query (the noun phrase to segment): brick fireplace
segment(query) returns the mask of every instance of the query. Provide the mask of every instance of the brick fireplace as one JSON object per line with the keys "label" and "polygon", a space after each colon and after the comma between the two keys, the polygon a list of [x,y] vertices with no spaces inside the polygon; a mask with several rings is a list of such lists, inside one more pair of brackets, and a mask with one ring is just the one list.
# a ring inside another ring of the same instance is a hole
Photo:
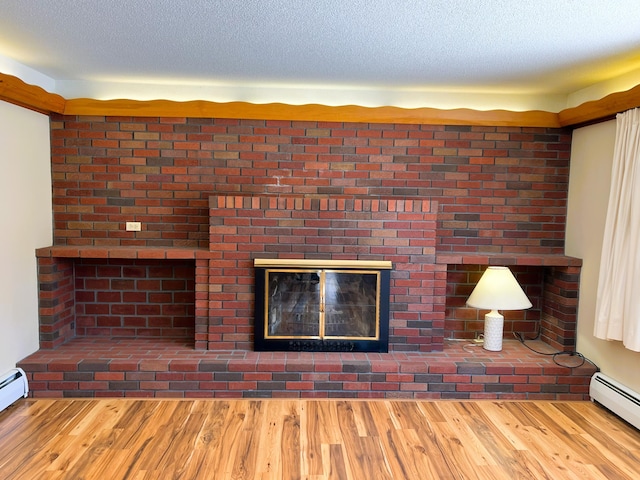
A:
{"label": "brick fireplace", "polygon": [[[564,351],[574,347],[580,261],[563,255],[570,144],[569,131],[540,128],[365,124],[177,118],[51,117],[54,226],[54,245],[37,250],[40,287],[40,359],[77,340],[122,342],[136,339],[187,346],[195,356],[216,352],[245,357],[253,350],[254,258],[390,261],[393,265],[390,281],[389,351],[391,356],[438,354],[449,344],[444,338],[472,338],[484,313],[465,308],[463,299],[486,265],[510,265],[534,304],[532,311],[507,314],[506,333],[516,331],[533,337],[539,332],[547,344]],[[124,221],[141,221],[142,232],[126,232]],[[33,357],[23,362],[35,376],[42,367]],[[113,359],[99,359],[100,368],[111,369]]]}
{"label": "brick fireplace", "polygon": [[433,311],[437,303],[435,285],[436,271],[444,272],[444,267],[435,263],[436,223],[437,205],[427,200],[411,199],[406,200],[329,197],[312,198],[299,196],[225,196],[210,196],[210,250],[216,258],[211,261],[209,280],[210,287],[215,293],[212,297],[214,303],[209,312],[209,325],[206,337],[202,335],[196,337],[197,346],[214,350],[225,349],[251,348],[253,329],[253,258],[258,258],[389,261],[393,264],[390,286],[389,350],[429,351],[442,349],[444,321],[443,311]]}

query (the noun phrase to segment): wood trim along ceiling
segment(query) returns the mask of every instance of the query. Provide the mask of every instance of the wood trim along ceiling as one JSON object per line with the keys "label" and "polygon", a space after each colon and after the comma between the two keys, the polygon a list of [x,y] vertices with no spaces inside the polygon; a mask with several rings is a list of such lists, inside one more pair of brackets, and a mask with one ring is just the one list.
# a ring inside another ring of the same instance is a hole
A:
{"label": "wood trim along ceiling", "polygon": [[166,100],[141,101],[127,100],[65,99],[59,95],[48,92],[38,86],[31,85],[14,76],[0,73],[0,99],[27,108],[46,114],[153,117],[209,117],[243,119],[339,122],[496,126],[541,127],[574,127],[614,117],[616,113],[640,106],[640,85],[626,91],[613,93],[599,100],[587,102],[579,106],[556,113],[543,111],[524,111],[455,109],[447,110],[428,108],[409,109],[396,107],[328,106],[322,105],[254,104],[246,102],[219,103],[206,101],[195,101],[181,102]]}
{"label": "wood trim along ceiling", "polygon": [[104,115],[107,110],[112,115],[183,117],[208,117],[265,120],[306,121],[401,124],[478,125],[511,126],[560,126],[557,119],[557,114],[541,111],[515,112],[497,110],[491,111],[479,111],[468,109],[442,110],[430,108],[407,109],[396,107],[365,107],[353,105],[343,106],[330,106],[314,104],[296,105],[275,103],[265,104],[255,104],[244,102],[219,103],[204,101],[179,102],[164,100],[144,101],[116,100],[100,101],[88,99],[73,99],[66,102],[65,113],[77,115]]}
{"label": "wood trim along ceiling", "polygon": [[50,93],[38,86],[28,84],[17,77],[0,73],[0,100],[17,105],[46,114],[57,113],[63,113],[65,108],[66,100],[62,97],[58,95]]}

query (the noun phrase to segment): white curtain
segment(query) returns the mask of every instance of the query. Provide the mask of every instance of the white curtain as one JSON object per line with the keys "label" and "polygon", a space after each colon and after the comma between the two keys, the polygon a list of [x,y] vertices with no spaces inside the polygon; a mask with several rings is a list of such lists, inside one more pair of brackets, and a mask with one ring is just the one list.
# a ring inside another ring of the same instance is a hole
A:
{"label": "white curtain", "polygon": [[633,109],[616,116],[616,134],[610,194],[605,227],[599,277],[594,334],[597,338],[622,341],[625,347],[634,351],[640,351],[640,109]]}

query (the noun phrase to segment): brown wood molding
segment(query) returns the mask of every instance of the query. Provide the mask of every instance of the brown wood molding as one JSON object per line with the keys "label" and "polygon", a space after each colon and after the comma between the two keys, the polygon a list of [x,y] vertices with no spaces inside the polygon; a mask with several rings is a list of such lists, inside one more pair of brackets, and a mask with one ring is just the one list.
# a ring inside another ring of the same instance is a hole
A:
{"label": "brown wood molding", "polygon": [[457,109],[447,110],[431,108],[409,109],[389,106],[383,107],[344,106],[271,104],[256,104],[245,102],[219,103],[199,100],[184,102],[165,100],[142,101],[128,100],[65,99],[58,95],[47,92],[39,86],[31,85],[14,76],[0,73],[0,99],[47,114],[117,116],[210,117],[244,119],[264,119],[268,120],[378,123],[509,126],[559,127],[558,117],[556,113],[541,111],[527,111],[521,112],[502,110],[483,111],[470,109]]}
{"label": "brown wood molding", "polygon": [[408,109],[396,107],[366,107],[353,105],[343,106],[330,106],[314,104],[304,105],[293,105],[277,103],[257,104],[242,102],[219,103],[204,101],[177,102],[166,100],[141,101],[129,100],[111,100],[103,101],[88,99],[67,99],[64,113],[70,115],[147,116],[184,117],[208,117],[246,119],[371,123],[429,124],[553,127],[560,127],[556,113],[540,111],[515,112],[502,110],[482,111],[467,109],[442,110],[431,108]]}
{"label": "brown wood molding", "polygon": [[558,115],[561,126],[577,126],[582,124],[591,123],[613,117],[618,113],[640,106],[640,84],[628,90],[610,94],[601,99],[593,101],[586,102],[576,107],[566,109],[561,111]]}
{"label": "brown wood molding", "polygon": [[382,107],[308,105],[295,105],[275,103],[257,104],[242,102],[219,103],[199,100],[184,102],[165,100],[140,101],[136,100],[114,100],[76,99],[66,100],[59,95],[50,93],[38,86],[27,84],[16,76],[0,73],[0,99],[18,105],[46,114],[117,116],[210,117],[244,119],[370,123],[426,124],[455,125],[546,127],[572,127],[613,117],[617,113],[640,106],[640,85],[624,92],[613,93],[599,100],[587,102],[579,106],[556,113],[536,110],[526,111],[491,110],[485,111],[462,108],[449,110],[430,108],[411,109],[388,106]]}
{"label": "brown wood molding", "polygon": [[28,84],[17,77],[10,75],[0,73],[0,99],[20,106],[46,114],[55,113],[63,113],[65,106],[65,99],[59,95],[50,93],[38,86]]}

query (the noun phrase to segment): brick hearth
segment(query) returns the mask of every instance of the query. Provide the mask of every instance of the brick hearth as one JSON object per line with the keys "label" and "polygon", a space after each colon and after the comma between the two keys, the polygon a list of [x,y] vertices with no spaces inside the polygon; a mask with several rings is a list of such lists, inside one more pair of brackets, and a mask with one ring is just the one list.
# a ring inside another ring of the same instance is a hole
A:
{"label": "brick hearth", "polygon": [[[317,397],[460,399],[524,399],[587,400],[588,385],[595,368],[588,362],[576,368],[567,367],[581,364],[580,357],[563,355],[555,358],[562,366],[557,365],[552,357],[536,354],[515,340],[505,340],[503,352],[489,352],[467,342],[447,341],[443,352],[342,353],[219,351],[196,350],[186,341],[147,339],[116,339],[83,337],[75,339],[54,350],[40,350],[18,364],[27,372],[33,397],[245,397]],[[528,343],[539,351],[549,352],[551,347],[539,341]]]}

